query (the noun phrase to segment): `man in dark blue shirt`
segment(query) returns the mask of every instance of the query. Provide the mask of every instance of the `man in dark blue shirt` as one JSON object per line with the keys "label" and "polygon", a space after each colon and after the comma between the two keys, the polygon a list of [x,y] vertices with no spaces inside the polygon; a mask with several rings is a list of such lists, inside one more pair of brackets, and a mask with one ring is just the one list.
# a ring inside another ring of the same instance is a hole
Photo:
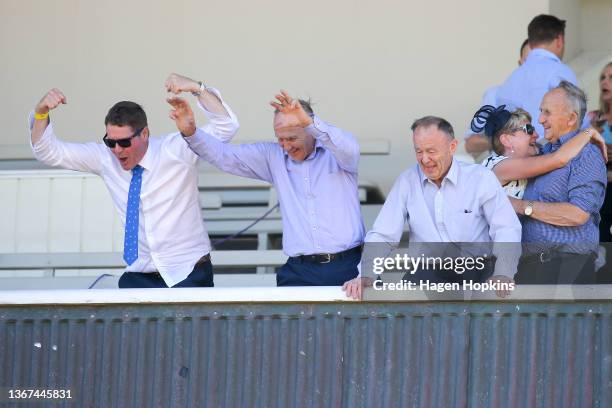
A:
{"label": "man in dark blue shirt", "polygon": [[[522,240],[525,244],[524,256],[515,279],[517,283],[544,284],[560,283],[564,284],[595,283],[595,270],[594,265],[599,239],[598,225],[600,220],[599,211],[603,203],[607,180],[605,162],[599,150],[590,143],[567,166],[530,180],[522,200],[513,200],[514,208],[519,215],[523,215]],[[544,129],[544,136],[548,142],[541,153],[549,154],[580,132],[579,128],[586,111],[586,97],[583,91],[567,81],[562,81],[559,86],[546,93],[541,104],[539,121]]]}

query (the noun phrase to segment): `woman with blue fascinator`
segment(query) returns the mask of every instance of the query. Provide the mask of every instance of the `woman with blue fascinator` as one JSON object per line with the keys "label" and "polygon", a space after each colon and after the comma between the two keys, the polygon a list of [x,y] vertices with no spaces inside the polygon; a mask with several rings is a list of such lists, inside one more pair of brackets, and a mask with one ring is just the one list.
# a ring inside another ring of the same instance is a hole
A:
{"label": "woman with blue fascinator", "polygon": [[538,136],[534,128],[531,124],[531,118],[528,112],[518,109],[513,112],[506,110],[506,106],[502,105],[496,108],[490,105],[485,105],[475,113],[471,126],[472,131],[479,133],[483,131],[491,139],[494,153],[484,160],[482,164],[493,171],[509,196],[521,199],[527,185],[527,179],[544,174],[567,165],[582,149],[588,142],[594,142],[601,150],[607,161],[607,154],[604,139],[595,129],[590,128],[580,133],[551,154],[539,156],[539,148],[536,142]]}

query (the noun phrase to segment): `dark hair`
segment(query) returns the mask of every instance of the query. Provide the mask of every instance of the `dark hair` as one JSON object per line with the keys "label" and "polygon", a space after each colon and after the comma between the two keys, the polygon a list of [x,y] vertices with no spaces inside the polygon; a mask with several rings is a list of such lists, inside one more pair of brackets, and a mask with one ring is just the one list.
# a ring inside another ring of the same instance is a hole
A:
{"label": "dark hair", "polygon": [[473,132],[478,133],[484,131],[487,136],[491,138],[491,140],[494,152],[500,155],[504,154],[504,147],[500,139],[501,135],[506,134],[510,134],[520,128],[522,122],[526,121],[530,124],[532,119],[529,113],[524,110],[519,108],[512,112],[505,109],[506,105],[502,105],[496,108],[491,105],[484,105],[475,113],[470,126]]}
{"label": "dark hair", "polygon": [[528,42],[532,47],[538,45],[549,43],[556,39],[559,35],[564,35],[565,31],[566,21],[558,18],[552,15],[546,15],[542,14],[533,18],[528,27]]}
{"label": "dark hair", "polygon": [[449,122],[442,118],[434,116],[426,116],[421,118],[414,121],[410,129],[414,132],[417,128],[422,127],[424,128],[432,126],[436,126],[438,130],[442,131],[448,135],[450,139],[454,139],[454,131],[452,126]]}
{"label": "dark hair", "polygon": [[521,56],[524,48],[528,45],[529,41],[529,39],[525,39],[521,45],[519,52],[519,57]]}
{"label": "dark hair", "polygon": [[105,121],[105,125],[111,124],[117,126],[129,126],[136,131],[142,129],[147,126],[147,117],[142,107],[136,103],[128,101],[121,101],[112,106],[106,116]]}
{"label": "dark hair", "polygon": [[[298,99],[298,101],[304,110],[309,116],[313,117],[314,115],[314,113],[311,105],[311,101],[309,98],[308,101],[302,99]],[[275,109],[274,114],[279,113],[279,109]]]}

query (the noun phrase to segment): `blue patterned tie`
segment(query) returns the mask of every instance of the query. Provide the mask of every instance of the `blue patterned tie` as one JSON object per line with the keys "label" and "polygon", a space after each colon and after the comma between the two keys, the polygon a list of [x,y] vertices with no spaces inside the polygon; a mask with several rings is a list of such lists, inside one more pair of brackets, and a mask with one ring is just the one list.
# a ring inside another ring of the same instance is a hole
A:
{"label": "blue patterned tie", "polygon": [[128,265],[131,265],[138,257],[138,238],[139,216],[139,206],[142,177],[143,167],[137,165],[132,171],[132,177],[129,190],[126,214],[123,258]]}

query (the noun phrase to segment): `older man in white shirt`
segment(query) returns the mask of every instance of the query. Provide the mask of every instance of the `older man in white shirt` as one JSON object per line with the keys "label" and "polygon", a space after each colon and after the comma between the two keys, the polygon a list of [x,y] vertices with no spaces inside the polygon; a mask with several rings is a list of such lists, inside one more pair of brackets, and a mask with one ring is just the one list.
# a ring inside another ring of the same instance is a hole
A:
{"label": "older man in white shirt", "polygon": [[[179,133],[158,137],[150,137],[146,114],[139,104],[127,101],[117,103],[109,111],[105,120],[106,133],[101,143],[69,143],[57,139],[48,112],[68,101],[59,89],[52,89],[43,96],[30,118],[31,144],[35,157],[48,165],[97,174],[103,179],[125,226],[124,243],[124,257],[127,267],[119,282],[120,287],[154,287],[213,286],[213,272],[209,254],[211,246],[203,221],[199,203],[197,157],[186,145]],[[219,92],[184,76],[171,73],[165,84],[168,91],[173,93],[190,92],[197,96],[199,105],[211,122],[200,130],[225,142],[231,139],[238,129],[238,122],[231,110],[222,100]]]}
{"label": "older man in white shirt", "polygon": [[[515,272],[519,254],[511,252],[501,243],[521,243],[521,225],[502,187],[492,172],[480,165],[464,163],[453,158],[457,145],[452,126],[443,118],[428,116],[415,121],[412,126],[414,146],[418,164],[404,171],[395,182],[371,230],[367,234],[365,240],[366,247],[372,243],[388,243],[389,251],[398,245],[402,235],[404,223],[409,222],[409,243],[494,243],[492,252],[497,259],[494,276],[489,279],[496,281],[511,282]],[[361,298],[362,287],[372,285],[374,278],[363,263],[368,259],[364,256],[361,269],[362,275],[343,284],[348,297]],[[418,276],[438,281],[448,281],[448,274],[442,276],[437,270],[416,272]]]}

